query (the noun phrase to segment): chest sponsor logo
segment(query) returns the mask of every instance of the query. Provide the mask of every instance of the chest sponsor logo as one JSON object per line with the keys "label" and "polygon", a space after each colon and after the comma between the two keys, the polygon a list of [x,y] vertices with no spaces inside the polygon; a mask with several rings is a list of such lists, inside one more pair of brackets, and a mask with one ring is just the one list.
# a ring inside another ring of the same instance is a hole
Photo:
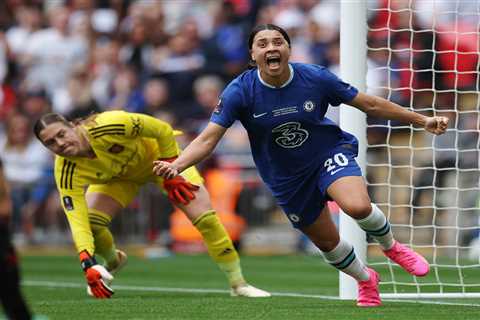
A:
{"label": "chest sponsor logo", "polygon": [[309,100],[308,100],[304,102],[303,106],[304,110],[308,112],[312,112],[315,108],[315,103],[313,101]]}
{"label": "chest sponsor logo", "polygon": [[71,211],[75,209],[74,208],[73,199],[69,196],[64,196],[62,199],[64,207],[67,211]]}
{"label": "chest sponsor logo", "polygon": [[297,122],[288,122],[275,127],[272,131],[273,139],[280,147],[289,149],[299,147],[307,140],[309,136],[309,132],[301,127],[301,124]]}
{"label": "chest sponsor logo", "polygon": [[254,118],[259,118],[267,114],[267,112],[263,112],[265,113],[255,114],[254,112],[253,117]]}
{"label": "chest sponsor logo", "polygon": [[110,153],[117,154],[123,151],[124,150],[124,146],[117,144],[115,144],[108,149],[108,150]]}

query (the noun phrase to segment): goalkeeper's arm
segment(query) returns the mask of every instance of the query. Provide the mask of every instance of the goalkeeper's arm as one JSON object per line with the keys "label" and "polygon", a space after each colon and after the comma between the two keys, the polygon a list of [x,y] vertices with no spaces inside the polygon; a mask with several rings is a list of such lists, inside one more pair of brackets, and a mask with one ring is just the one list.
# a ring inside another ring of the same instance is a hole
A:
{"label": "goalkeeper's arm", "polygon": [[109,286],[114,277],[102,266],[97,263],[94,257],[95,248],[93,235],[90,227],[90,223],[88,217],[88,209],[83,190],[72,190],[67,193],[60,188],[60,194],[62,205],[68,220],[76,248],[79,253],[80,262],[85,275],[88,287],[88,293],[97,298],[110,298],[114,292]]}

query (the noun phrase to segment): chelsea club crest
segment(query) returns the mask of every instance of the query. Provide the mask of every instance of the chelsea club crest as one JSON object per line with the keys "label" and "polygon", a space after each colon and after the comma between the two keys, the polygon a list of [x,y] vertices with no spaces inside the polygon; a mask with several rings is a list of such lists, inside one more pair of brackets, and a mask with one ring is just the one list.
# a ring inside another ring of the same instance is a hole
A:
{"label": "chelsea club crest", "polygon": [[312,112],[315,108],[315,105],[313,101],[309,100],[308,100],[304,102],[303,106],[304,110],[308,112]]}

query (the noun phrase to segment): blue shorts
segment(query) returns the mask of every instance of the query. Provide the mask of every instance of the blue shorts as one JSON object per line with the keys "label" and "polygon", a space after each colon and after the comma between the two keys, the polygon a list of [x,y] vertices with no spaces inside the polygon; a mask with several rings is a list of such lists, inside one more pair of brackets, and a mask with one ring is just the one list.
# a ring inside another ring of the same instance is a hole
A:
{"label": "blue shorts", "polygon": [[333,150],[321,160],[322,165],[319,168],[316,173],[305,179],[301,186],[292,197],[291,193],[288,199],[280,197],[276,198],[279,204],[295,228],[300,228],[305,227],[311,224],[317,219],[326,203],[330,199],[327,193],[327,189],[333,182],[342,177],[353,176],[362,176],[362,172],[355,159],[357,152],[356,148],[350,148],[343,146],[339,146]]}

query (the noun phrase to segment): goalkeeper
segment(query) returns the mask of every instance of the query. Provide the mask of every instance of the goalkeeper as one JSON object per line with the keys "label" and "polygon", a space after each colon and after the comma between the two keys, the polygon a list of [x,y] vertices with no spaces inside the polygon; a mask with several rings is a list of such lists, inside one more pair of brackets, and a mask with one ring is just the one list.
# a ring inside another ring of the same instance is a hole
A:
{"label": "goalkeeper", "polygon": [[[231,296],[266,297],[271,294],[247,284],[243,277],[240,265],[239,257],[226,231],[211,206],[208,192],[203,185],[203,179],[194,167],[188,168],[183,174],[172,179],[164,179],[152,174],[154,160],[172,161],[179,155],[180,150],[175,138],[173,129],[168,123],[143,114],[129,113],[122,111],[110,111],[92,115],[86,118],[69,122],[60,115],[54,113],[46,114],[35,123],[34,132],[38,139],[51,151],[57,155],[55,161],[55,178],[61,202],[69,223],[73,238],[86,279],[88,293],[97,298],[110,298],[114,291],[109,287],[114,275],[126,263],[127,257],[124,252],[116,249],[109,225],[113,217],[133,200],[142,185],[150,182],[154,183],[168,195],[169,199],[185,213],[202,235],[210,255],[225,274],[231,287]],[[106,262],[105,266],[97,264],[96,255],[103,257]]]}

